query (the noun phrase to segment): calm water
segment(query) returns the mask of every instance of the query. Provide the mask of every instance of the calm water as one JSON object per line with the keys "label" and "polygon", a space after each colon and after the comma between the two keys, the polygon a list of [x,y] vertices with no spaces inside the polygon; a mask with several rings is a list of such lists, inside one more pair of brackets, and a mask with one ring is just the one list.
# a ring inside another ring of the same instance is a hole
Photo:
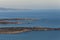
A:
{"label": "calm water", "polygon": [[0,34],[0,40],[60,40],[60,31],[35,31],[33,32],[29,32],[18,34]]}
{"label": "calm water", "polygon": [[[21,26],[22,27],[23,26],[23,27],[26,26],[26,27],[32,27],[32,26],[43,26],[43,27],[60,27],[60,11],[59,10],[29,10],[27,11],[27,10],[26,11],[8,11],[8,12],[2,11],[2,12],[0,12],[0,18],[35,18],[39,20],[36,20],[36,21],[27,21],[27,22],[29,22],[30,24],[28,24],[26,23],[26,24],[5,24],[4,26],[3,24],[0,24],[0,27],[8,27],[9,26],[9,27],[18,27],[18,26]],[[26,21],[25,21],[26,22]]]}
{"label": "calm water", "polygon": [[[25,21],[27,20],[21,22],[29,22],[31,24],[0,24],[0,27],[9,27],[7,26],[12,27],[19,27],[17,26],[26,27],[30,27],[37,26],[50,27],[55,28],[53,27],[58,28],[60,27],[60,10],[27,10],[29,11],[25,10],[27,11],[7,11],[9,12],[5,11],[0,11],[0,18],[37,18],[39,20],[33,21]],[[60,31],[34,31],[32,32],[27,32],[19,34],[0,34],[0,40],[60,40]]]}

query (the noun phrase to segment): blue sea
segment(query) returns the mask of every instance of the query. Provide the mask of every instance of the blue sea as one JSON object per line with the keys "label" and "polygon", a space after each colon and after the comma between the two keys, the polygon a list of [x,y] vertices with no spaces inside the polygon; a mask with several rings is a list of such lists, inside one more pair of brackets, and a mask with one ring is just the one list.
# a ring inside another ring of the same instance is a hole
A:
{"label": "blue sea", "polygon": [[[19,22],[29,22],[29,25],[28,23],[24,24],[0,24],[0,27],[47,27],[56,28],[60,28],[60,10],[56,9],[46,9],[42,10],[22,10],[8,11],[0,11],[0,19],[7,18],[33,18],[38,20],[32,20],[34,21],[28,20],[26,20],[22,21],[22,20]],[[0,40],[60,40],[60,31],[33,31],[31,32],[27,32],[16,34],[0,34]]]}

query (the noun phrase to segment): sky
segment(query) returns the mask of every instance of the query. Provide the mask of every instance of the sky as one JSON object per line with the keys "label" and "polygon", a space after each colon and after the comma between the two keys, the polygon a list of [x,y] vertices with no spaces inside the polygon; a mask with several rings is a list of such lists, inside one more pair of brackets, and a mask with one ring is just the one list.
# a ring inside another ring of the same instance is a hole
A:
{"label": "sky", "polygon": [[60,9],[60,0],[0,0],[0,7],[7,8],[11,8],[24,9]]}

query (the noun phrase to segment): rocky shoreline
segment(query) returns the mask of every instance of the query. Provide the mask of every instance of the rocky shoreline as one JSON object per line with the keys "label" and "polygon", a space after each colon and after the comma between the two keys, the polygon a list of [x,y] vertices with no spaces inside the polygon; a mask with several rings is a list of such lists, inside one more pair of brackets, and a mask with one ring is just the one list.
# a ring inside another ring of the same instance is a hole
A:
{"label": "rocky shoreline", "polygon": [[60,28],[47,28],[43,27],[45,28],[41,27],[7,27],[3,28],[0,28],[0,34],[13,34],[25,32],[34,31],[49,31],[56,30],[60,30]]}

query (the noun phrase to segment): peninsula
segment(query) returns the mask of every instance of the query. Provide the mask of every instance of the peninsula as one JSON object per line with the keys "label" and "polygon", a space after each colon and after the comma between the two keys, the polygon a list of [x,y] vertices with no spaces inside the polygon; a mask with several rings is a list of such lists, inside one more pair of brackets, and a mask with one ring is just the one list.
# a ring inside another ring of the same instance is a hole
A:
{"label": "peninsula", "polygon": [[0,28],[0,34],[14,34],[26,32],[33,31],[51,31],[56,30],[60,30],[60,28],[47,28],[43,27],[45,28],[41,27],[7,27],[3,28]]}

